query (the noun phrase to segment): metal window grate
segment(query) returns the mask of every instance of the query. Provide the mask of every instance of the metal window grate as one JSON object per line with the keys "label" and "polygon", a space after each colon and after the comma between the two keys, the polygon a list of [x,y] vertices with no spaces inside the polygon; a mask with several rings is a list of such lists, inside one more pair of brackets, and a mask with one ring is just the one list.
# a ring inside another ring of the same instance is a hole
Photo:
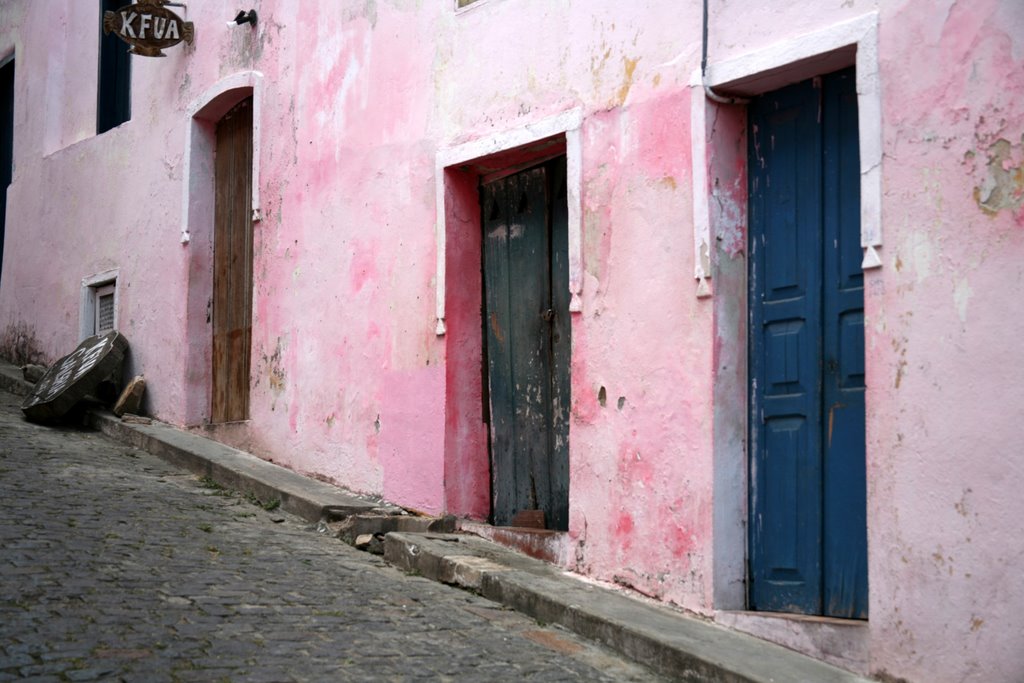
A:
{"label": "metal window grate", "polygon": [[114,294],[111,293],[98,296],[97,309],[97,333],[104,333],[114,328]]}
{"label": "metal window grate", "polygon": [[93,334],[101,334],[116,329],[116,282],[109,282],[92,288],[93,328]]}

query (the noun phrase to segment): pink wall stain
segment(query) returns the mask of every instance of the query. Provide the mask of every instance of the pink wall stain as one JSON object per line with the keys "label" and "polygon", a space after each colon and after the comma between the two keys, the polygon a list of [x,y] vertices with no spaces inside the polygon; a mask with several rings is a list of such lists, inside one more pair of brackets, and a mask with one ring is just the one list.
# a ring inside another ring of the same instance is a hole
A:
{"label": "pink wall stain", "polygon": [[390,400],[383,403],[379,424],[378,446],[384,474],[384,497],[389,500],[401,500],[405,506],[430,514],[439,514],[445,510],[443,447],[444,437],[443,405],[429,398],[443,391],[444,373],[440,367],[409,372],[392,372],[388,374],[383,392]]}
{"label": "pink wall stain", "polygon": [[697,542],[697,535],[692,529],[704,529],[710,522],[710,506],[704,504],[698,516],[698,524],[691,528],[681,524],[675,512],[691,507],[696,498],[692,500],[678,498],[666,509],[662,517],[662,523],[672,556],[680,560],[679,571],[686,571],[689,567],[689,553],[702,550]]}
{"label": "pink wall stain", "polygon": [[350,286],[353,293],[358,293],[367,283],[376,281],[378,276],[376,266],[378,259],[377,248],[375,244],[364,244],[356,243],[353,248],[353,252],[349,270],[350,274]]}
{"label": "pink wall stain", "polygon": [[445,381],[445,414],[444,477],[446,508],[453,513],[485,521],[491,513],[490,489],[489,436],[483,417],[482,365],[483,361],[481,312],[482,292],[479,275],[482,234],[478,221],[479,211],[478,177],[474,173],[452,169],[445,171],[447,179],[445,204],[447,229],[446,252],[448,275],[473,284],[446,288]]}
{"label": "pink wall stain", "polygon": [[[618,458],[618,490],[627,490],[634,486],[643,489],[650,488],[654,482],[654,465],[642,456],[638,447],[633,443],[626,443],[621,445]],[[636,437],[635,430],[633,436]]]}
{"label": "pink wall stain", "polygon": [[615,535],[618,542],[621,546],[622,551],[629,551],[632,545],[634,525],[633,518],[629,513],[623,511],[618,514],[618,519],[614,529]]}
{"label": "pink wall stain", "polygon": [[573,339],[572,364],[570,371],[572,408],[571,413],[573,426],[592,424],[596,419],[600,411],[599,396],[600,388],[588,376],[587,371],[590,366],[587,361],[588,355],[587,330],[585,326],[573,324]]}

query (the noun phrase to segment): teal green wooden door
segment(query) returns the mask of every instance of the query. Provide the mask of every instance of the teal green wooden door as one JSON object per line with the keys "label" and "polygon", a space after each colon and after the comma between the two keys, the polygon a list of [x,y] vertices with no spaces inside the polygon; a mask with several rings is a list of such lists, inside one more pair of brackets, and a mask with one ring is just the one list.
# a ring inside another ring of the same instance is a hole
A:
{"label": "teal green wooden door", "polygon": [[519,512],[542,510],[549,529],[568,529],[568,458],[570,322],[568,314],[567,213],[564,157],[481,186],[481,203],[483,231],[484,315],[492,485],[492,522],[507,526]]}
{"label": "teal green wooden door", "polygon": [[861,270],[858,130],[854,71],[850,69],[800,83],[756,98],[749,108],[750,241],[749,245],[750,357],[750,542],[749,601],[752,609],[857,618],[867,618],[867,575],[863,299],[863,278]]}
{"label": "teal green wooden door", "polygon": [[14,85],[15,63],[12,58],[8,63],[0,67],[0,267],[2,267],[2,259],[5,230],[6,206],[7,189],[12,181],[13,171],[14,109]]}

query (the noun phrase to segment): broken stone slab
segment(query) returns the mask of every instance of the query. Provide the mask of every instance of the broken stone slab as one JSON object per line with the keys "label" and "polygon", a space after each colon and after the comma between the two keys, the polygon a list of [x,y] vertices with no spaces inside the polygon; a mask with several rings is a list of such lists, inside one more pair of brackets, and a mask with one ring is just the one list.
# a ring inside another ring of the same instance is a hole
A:
{"label": "broken stone slab", "polygon": [[377,555],[384,555],[384,544],[385,534],[361,534],[354,540],[353,545],[356,549],[371,553]]}
{"label": "broken stone slab", "polygon": [[26,364],[21,368],[25,381],[34,384],[38,383],[41,378],[45,375],[47,369],[45,366],[36,364]]}
{"label": "broken stone slab", "polygon": [[457,522],[456,516],[449,515],[439,518],[429,517],[404,516],[381,514],[356,514],[348,517],[339,522],[334,522],[328,525],[336,537],[347,543],[358,546],[358,538],[368,535],[383,535],[393,532],[429,532],[450,533],[456,530]]}
{"label": "broken stone slab", "polygon": [[409,518],[389,515],[369,514],[357,514],[348,517],[339,522],[333,523],[330,526],[336,537],[345,542],[355,546],[360,537],[386,533],[397,530],[399,521],[412,520],[412,526],[424,531],[430,520],[423,518]]}
{"label": "broken stone slab", "polygon": [[370,512],[373,514],[400,516],[404,516],[409,515],[409,512],[400,507],[394,506],[382,506],[374,508]]}
{"label": "broken stone slab", "polygon": [[35,422],[52,422],[58,420],[70,411],[77,403],[90,394],[95,395],[101,383],[111,377],[119,378],[128,344],[126,338],[115,330],[101,335],[90,337],[81,342],[75,351],[57,361],[45,372],[21,406],[26,418]]}
{"label": "broken stone slab", "polygon": [[385,535],[381,534],[374,534],[369,543],[365,549],[365,551],[375,555],[383,556],[384,552],[384,543]]}
{"label": "broken stone slab", "polygon": [[427,530],[430,532],[448,534],[453,533],[457,530],[458,524],[457,518],[453,515],[445,515],[441,517],[433,519]]}
{"label": "broken stone slab", "polygon": [[324,519],[332,524],[332,525],[344,520],[353,515],[364,513],[368,511],[368,506],[360,501],[349,505],[327,505],[322,508],[322,512]]}
{"label": "broken stone slab", "polygon": [[135,377],[129,382],[121,393],[112,410],[114,414],[121,418],[125,413],[139,415],[143,395],[144,395],[146,384],[145,377],[140,375]]}
{"label": "broken stone slab", "polygon": [[451,555],[442,559],[438,580],[444,583],[457,586],[477,592],[481,590],[485,575],[508,571],[507,567],[486,558],[469,555]]}

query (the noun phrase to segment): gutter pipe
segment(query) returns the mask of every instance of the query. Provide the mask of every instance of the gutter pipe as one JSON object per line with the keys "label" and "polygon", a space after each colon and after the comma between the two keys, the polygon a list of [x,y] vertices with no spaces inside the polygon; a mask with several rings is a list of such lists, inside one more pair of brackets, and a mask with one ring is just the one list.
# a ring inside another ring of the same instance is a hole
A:
{"label": "gutter pipe", "polygon": [[722,96],[715,92],[707,83],[706,75],[707,65],[708,35],[708,0],[703,0],[703,19],[702,42],[701,79],[702,84],[706,97],[715,102],[722,104],[746,104],[750,100],[743,98]]}

